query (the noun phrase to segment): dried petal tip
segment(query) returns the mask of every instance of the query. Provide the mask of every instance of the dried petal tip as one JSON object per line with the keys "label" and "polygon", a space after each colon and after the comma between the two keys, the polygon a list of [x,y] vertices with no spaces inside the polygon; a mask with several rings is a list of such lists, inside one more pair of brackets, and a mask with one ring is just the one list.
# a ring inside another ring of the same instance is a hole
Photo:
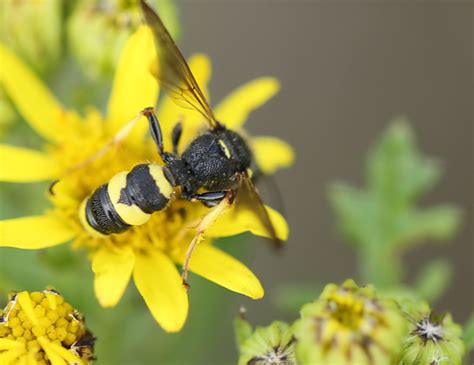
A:
{"label": "dried petal tip", "polygon": [[94,346],[95,338],[85,327],[83,316],[73,308],[70,304],[65,302],[63,297],[53,289],[48,289],[41,292],[25,292],[15,293],[9,296],[9,300],[5,308],[0,311],[0,363],[7,365],[12,364],[25,364],[46,365],[71,364],[86,365],[91,363],[94,359]]}
{"label": "dried petal tip", "polygon": [[434,315],[427,303],[418,303],[407,301],[401,304],[402,310],[405,314],[410,324],[409,333],[404,340],[403,352],[401,358],[400,365],[461,365],[465,349],[464,344],[461,338],[462,332],[461,327],[453,322],[450,314],[439,316]]}
{"label": "dried petal tip", "polygon": [[394,302],[377,297],[373,286],[359,287],[351,279],[339,286],[332,284],[327,285],[318,299],[302,307],[301,318],[295,323],[296,353],[299,364],[329,364],[333,365],[356,364],[360,365],[369,364],[385,365],[392,364],[398,357],[402,347],[401,338],[406,332],[406,324]]}
{"label": "dried petal tip", "polygon": [[235,323],[236,332],[239,344],[240,355],[238,365],[297,365],[294,352],[295,340],[292,331],[288,324],[278,321],[273,322],[269,327],[257,327],[254,332],[246,320],[238,318]]}

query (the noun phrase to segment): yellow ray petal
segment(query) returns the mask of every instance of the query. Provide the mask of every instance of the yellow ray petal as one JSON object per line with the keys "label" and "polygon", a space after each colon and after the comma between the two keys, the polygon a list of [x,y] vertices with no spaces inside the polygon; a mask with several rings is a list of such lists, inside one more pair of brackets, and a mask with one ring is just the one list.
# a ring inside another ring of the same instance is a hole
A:
{"label": "yellow ray petal", "polygon": [[187,317],[188,309],[188,300],[186,290],[182,285],[182,281],[177,269],[169,258],[158,250],[150,251],[145,254],[137,254],[134,272],[134,278],[136,286],[143,297],[154,318],[162,327],[166,332],[178,332],[183,326]]}
{"label": "yellow ray petal", "polygon": [[17,294],[17,300],[26,316],[30,320],[33,325],[37,325],[38,323],[38,319],[34,311],[33,304],[28,292],[24,291]]}
{"label": "yellow ray petal", "polygon": [[1,144],[0,145],[0,181],[15,182],[29,182],[38,181],[56,178],[59,174],[59,168],[56,162],[46,154],[38,151]]}
{"label": "yellow ray petal", "polygon": [[77,364],[84,365],[84,362],[70,351],[55,342],[50,342],[48,346],[51,350],[55,352],[59,357],[65,360],[66,360],[67,364]]}
{"label": "yellow ray petal", "polygon": [[292,165],[294,161],[294,152],[291,146],[282,140],[272,137],[253,137],[250,142],[252,151],[253,151],[258,167],[266,174],[273,174],[277,169],[286,168]]}
{"label": "yellow ray petal", "polygon": [[[163,99],[157,114],[159,120],[163,131],[165,145],[169,148],[171,141],[171,133],[173,128],[179,120],[183,120],[183,133],[181,138],[180,147],[185,147],[196,135],[197,130],[208,127],[206,123],[203,119],[201,115],[193,110],[184,108],[176,104],[176,102],[167,95]],[[189,66],[198,84],[209,102],[208,85],[212,71],[212,67],[210,59],[205,54],[193,54],[188,60]]]}
{"label": "yellow ray petal", "polygon": [[116,305],[123,295],[130,279],[135,261],[135,257],[133,251],[129,248],[113,251],[108,246],[100,249],[94,254],[92,262],[92,269],[95,275],[94,286],[96,295],[102,307],[112,307]]}
{"label": "yellow ray petal", "polygon": [[41,336],[37,338],[37,339],[44,351],[48,357],[52,365],[67,365],[66,361],[62,358],[62,356],[57,353],[56,352],[52,346],[52,344],[46,337],[42,336]]}
{"label": "yellow ray petal", "polygon": [[[156,62],[156,54],[154,42],[152,34],[150,30],[147,26],[140,26],[137,31],[130,36],[122,51],[115,74],[112,91],[108,104],[108,112],[107,119],[112,131],[116,131],[139,113],[144,108],[150,106],[155,106],[157,99],[159,90],[157,81],[150,72],[150,68],[152,62]],[[144,119],[135,127],[134,134],[143,136],[147,126]]]}
{"label": "yellow ray petal", "polygon": [[265,103],[279,91],[280,87],[278,80],[270,77],[263,77],[251,81],[243,85],[234,91],[221,102],[215,109],[216,118],[223,123],[230,129],[237,129],[243,126],[251,112]]}
{"label": "yellow ray petal", "polygon": [[26,352],[26,349],[22,349],[18,348],[19,349],[13,349],[0,353],[0,364],[5,365],[11,365],[9,364],[16,365],[17,363],[17,359]]}
{"label": "yellow ray petal", "polygon": [[[231,256],[218,249],[207,244],[200,244],[194,251],[190,263],[190,270],[201,276],[222,286],[230,290],[247,296],[253,299],[259,299],[263,297],[264,291],[258,278],[243,264]],[[184,251],[176,258],[178,263],[183,264],[184,260]]]}
{"label": "yellow ray petal", "polygon": [[2,351],[14,349],[25,349],[25,344],[21,342],[14,340],[4,338],[0,338],[0,351]]}
{"label": "yellow ray petal", "polygon": [[37,76],[12,52],[0,43],[0,83],[14,103],[21,114],[38,133],[45,138],[51,141],[58,142],[63,138],[62,133],[60,133],[64,119],[65,112],[59,102]]}
{"label": "yellow ray petal", "polygon": [[[268,237],[267,231],[260,221],[255,219],[255,215],[244,209],[237,209],[234,207],[222,215],[213,226],[206,230],[205,235],[211,237],[224,237],[236,235],[248,231],[255,235],[266,237]],[[288,225],[284,217],[277,211],[267,206],[265,206],[275,229],[277,237],[283,241],[287,240],[289,231],[288,229]]]}
{"label": "yellow ray petal", "polygon": [[75,237],[75,232],[65,224],[62,220],[50,215],[44,215],[42,216],[33,216],[4,220],[0,221],[0,247],[13,247],[23,249],[40,249],[55,246],[70,240]]}

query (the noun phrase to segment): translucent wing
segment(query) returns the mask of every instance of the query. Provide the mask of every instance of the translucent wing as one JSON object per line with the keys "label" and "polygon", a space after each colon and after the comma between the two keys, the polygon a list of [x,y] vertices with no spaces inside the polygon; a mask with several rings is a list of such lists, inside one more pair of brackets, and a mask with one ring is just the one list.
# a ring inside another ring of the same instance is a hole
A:
{"label": "translucent wing", "polygon": [[188,66],[184,58],[159,17],[152,8],[149,7],[144,0],[140,0],[141,6],[146,22],[152,30],[155,41],[159,63],[157,68],[153,72],[155,77],[159,80],[160,84],[177,103],[181,106],[193,109],[201,114],[208,122],[211,129],[218,127],[219,125],[215,118],[211,108]]}
{"label": "translucent wing", "polygon": [[265,230],[267,235],[272,241],[275,248],[281,248],[282,244],[281,240],[278,239],[275,228],[272,223],[268,213],[258,192],[247,174],[242,174],[239,187],[236,198],[236,209],[241,210],[245,210],[252,214],[262,225]]}

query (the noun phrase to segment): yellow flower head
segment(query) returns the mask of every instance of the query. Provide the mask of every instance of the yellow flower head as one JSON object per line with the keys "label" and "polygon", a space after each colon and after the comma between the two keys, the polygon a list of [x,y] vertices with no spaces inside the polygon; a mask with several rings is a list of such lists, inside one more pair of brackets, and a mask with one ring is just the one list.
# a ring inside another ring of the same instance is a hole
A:
{"label": "yellow flower head", "polygon": [[[200,204],[174,200],[165,211],[153,214],[149,221],[122,234],[97,236],[84,229],[79,219],[79,209],[83,201],[100,186],[122,171],[129,171],[137,164],[158,159],[156,149],[148,135],[146,121],[141,121],[123,143],[89,165],[62,178],[50,198],[53,208],[41,215],[0,221],[0,245],[25,249],[38,249],[55,246],[73,239],[73,247],[86,247],[89,251],[95,278],[95,291],[100,304],[105,307],[115,306],[122,296],[131,276],[157,322],[167,331],[179,331],[186,320],[188,309],[188,299],[176,266],[183,263],[185,252],[194,235],[196,223],[208,210]],[[76,111],[67,110],[11,51],[0,45],[0,57],[3,63],[0,76],[0,82],[24,118],[47,142],[43,150],[39,151],[0,144],[1,165],[0,180],[12,182],[29,182],[61,178],[73,166],[98,152],[123,125],[145,107],[155,105],[159,91],[157,82],[151,75],[148,67],[155,59],[154,43],[148,28],[142,26],[127,41],[118,64],[106,116],[91,107],[83,118]],[[255,299],[262,297],[264,293],[260,282],[246,266],[212,245],[210,240],[200,244],[193,254],[190,270],[222,286]],[[231,129],[240,129],[251,111],[271,98],[279,89],[276,79],[266,77],[249,82],[235,91],[215,109],[216,117]],[[165,138],[165,145],[170,146],[171,130],[178,119],[183,121],[183,134],[180,147],[184,149],[199,131],[199,115],[177,106],[168,98],[163,99],[158,115]],[[264,172],[271,173],[277,169],[291,164],[293,159],[292,149],[282,141],[267,136],[249,139],[257,163]],[[246,231],[259,235],[266,235],[264,227],[251,216],[244,213],[239,215],[224,215],[205,233],[208,238],[234,235]],[[210,73],[210,60],[202,54],[190,58],[190,67],[205,92]],[[272,209],[268,209],[279,239],[285,240],[289,232],[284,218]]]}
{"label": "yellow flower head", "polygon": [[83,316],[74,309],[60,294],[53,290],[45,290],[41,292],[23,292],[11,294],[8,302],[4,310],[0,310],[0,363],[4,365],[17,364],[45,365],[50,364],[54,365],[77,364],[85,365],[94,359],[93,350],[95,338],[85,327]]}
{"label": "yellow flower head", "polygon": [[388,365],[393,364],[401,350],[401,339],[405,332],[405,322],[394,302],[377,297],[374,288],[370,286],[359,288],[352,280],[348,280],[340,286],[333,284],[328,284],[318,299],[304,306],[301,311],[301,319],[295,323],[295,335],[298,341],[296,347],[297,357],[303,365],[308,364],[332,364],[336,365],[353,364],[363,365],[368,364]]}

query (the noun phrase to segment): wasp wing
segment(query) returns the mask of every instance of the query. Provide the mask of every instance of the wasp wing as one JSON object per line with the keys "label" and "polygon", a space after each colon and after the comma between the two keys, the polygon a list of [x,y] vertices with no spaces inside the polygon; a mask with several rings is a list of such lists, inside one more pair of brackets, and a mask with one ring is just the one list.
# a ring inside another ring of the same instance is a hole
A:
{"label": "wasp wing", "polygon": [[174,41],[158,15],[154,11],[144,0],[140,0],[140,4],[146,21],[154,36],[157,51],[158,61],[158,67],[153,72],[154,76],[159,80],[160,84],[177,103],[181,106],[192,109],[200,113],[208,122],[211,129],[217,128],[219,124],[215,118],[213,112],[207,100],[196,81],[189,67]]}
{"label": "wasp wing", "polygon": [[246,173],[241,175],[239,190],[238,188],[236,199],[236,210],[245,210],[253,215],[255,219],[259,221],[264,229],[266,234],[272,241],[275,248],[282,248],[282,241],[277,237],[276,230],[271,220],[268,212],[259,194],[250,177]]}

